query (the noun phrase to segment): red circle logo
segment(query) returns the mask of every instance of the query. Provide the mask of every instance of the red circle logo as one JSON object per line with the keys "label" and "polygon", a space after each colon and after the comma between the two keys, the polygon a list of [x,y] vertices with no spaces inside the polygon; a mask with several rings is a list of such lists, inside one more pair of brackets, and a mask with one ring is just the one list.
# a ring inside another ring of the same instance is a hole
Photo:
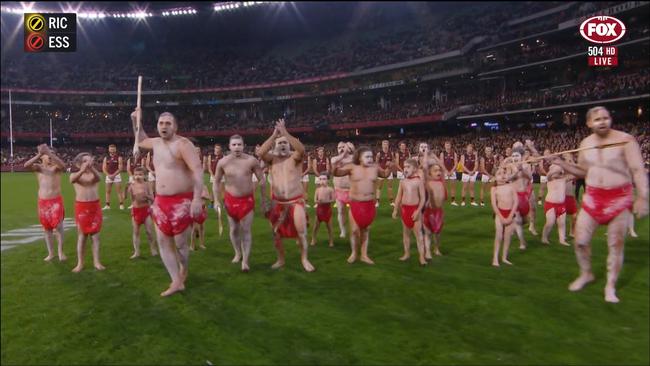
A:
{"label": "red circle logo", "polygon": [[26,46],[29,50],[30,51],[35,52],[39,51],[44,47],[45,43],[44,37],[39,34],[35,33],[30,35],[29,36],[26,41]]}

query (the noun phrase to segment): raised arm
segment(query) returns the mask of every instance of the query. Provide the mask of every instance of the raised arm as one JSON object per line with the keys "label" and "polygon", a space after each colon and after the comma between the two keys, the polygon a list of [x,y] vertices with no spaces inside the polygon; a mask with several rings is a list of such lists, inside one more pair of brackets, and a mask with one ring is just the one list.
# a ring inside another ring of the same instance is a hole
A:
{"label": "raised arm", "polygon": [[138,117],[137,119],[138,114],[141,115],[139,119],[141,123],[141,119],[142,109],[137,108],[131,115],[131,119],[135,138],[135,140],[139,148],[147,149],[152,150],[153,148],[153,139],[148,137],[144,131],[143,127],[138,122]]}
{"label": "raised arm", "polygon": [[88,163],[84,163],[86,162],[82,163],[78,171],[76,172],[71,173],[70,178],[69,176],[70,183],[77,183],[80,177],[83,175],[87,168]]}
{"label": "raised arm", "polygon": [[48,148],[46,152],[47,155],[49,156],[50,160],[60,171],[64,171],[66,167],[65,163],[51,150]]}
{"label": "raised arm", "polygon": [[261,146],[258,152],[258,157],[263,161],[269,164],[271,163],[273,158],[272,154],[270,154],[270,150],[271,150],[274,144],[276,138],[279,137],[279,132],[277,128],[275,128],[273,133]]}
{"label": "raised arm", "polygon": [[303,156],[305,153],[305,149],[303,144],[296,138],[289,133],[286,128],[284,119],[280,119],[276,124],[276,128],[281,136],[285,137],[294,151],[292,155],[293,159],[298,162],[302,162]]}
{"label": "raised arm", "polygon": [[94,177],[93,182],[94,183],[99,182],[101,179],[101,174],[95,169],[94,164],[94,159],[91,159],[85,170],[93,174]]}
{"label": "raised arm", "polygon": [[39,152],[35,156],[24,163],[24,167],[27,169],[32,169],[33,171],[37,171],[37,172],[41,170],[41,165],[37,163],[42,156],[42,155],[44,155]]}

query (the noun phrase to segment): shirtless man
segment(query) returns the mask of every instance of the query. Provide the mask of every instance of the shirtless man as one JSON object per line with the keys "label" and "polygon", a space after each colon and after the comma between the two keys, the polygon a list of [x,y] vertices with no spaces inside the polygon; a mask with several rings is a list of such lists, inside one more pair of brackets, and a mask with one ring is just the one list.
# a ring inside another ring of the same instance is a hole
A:
{"label": "shirtless man", "polygon": [[157,129],[160,137],[149,138],[137,121],[142,119],[135,117],[143,112],[137,108],[131,115],[136,142],[139,148],[153,150],[153,162],[156,172],[156,194],[152,208],[152,216],[156,225],[157,240],[162,260],[171,278],[171,283],[168,289],[162,292],[160,296],[168,296],[185,289],[185,281],[188,274],[189,252],[188,244],[192,226],[193,220],[201,214],[203,203],[201,198],[203,189],[203,171],[200,158],[196,153],[193,143],[186,138],[176,134],[178,126],[176,118],[169,112],[161,113],[158,118]]}
{"label": "shirtless man", "polygon": [[[499,167],[496,173],[496,185],[491,188],[491,203],[495,218],[495,235],[492,266],[499,267],[499,252],[501,248],[501,261],[506,264],[513,265],[508,259],[508,253],[512,235],[516,225],[515,220],[517,216],[518,200],[517,194],[513,186],[507,182],[508,176],[507,171],[505,167]],[[500,246],[503,241],[503,247]]]}
{"label": "shirtless man", "polygon": [[[24,168],[31,169],[36,172],[39,187],[38,194],[38,207],[39,219],[43,228],[48,255],[43,259],[48,262],[54,258],[53,235],[56,237],[58,244],[58,255],[59,261],[63,261],[67,259],[63,252],[63,243],[64,239],[63,220],[65,215],[64,210],[64,205],[61,193],[61,174],[65,169],[65,163],[49,149],[46,144],[42,144],[37,147],[38,154],[31,159],[24,163]],[[37,163],[40,158],[41,163]]]}
{"label": "shirtless man", "polygon": [[102,210],[110,209],[110,197],[113,184],[115,184],[119,200],[120,208],[121,210],[125,209],[123,204],[124,200],[123,192],[121,189],[121,177],[120,173],[123,168],[123,158],[118,154],[116,145],[110,144],[108,149],[110,154],[103,159],[102,169],[105,176],[106,191],[105,192],[106,203]]}
{"label": "shirtless man", "polygon": [[471,197],[470,205],[474,206],[478,206],[474,199],[474,186],[478,172],[478,154],[474,151],[473,144],[468,144],[466,148],[466,152],[461,155],[460,164],[463,170],[462,179],[462,186],[461,197],[462,199],[461,206],[465,206],[465,197],[468,190]]}
{"label": "shirtless man", "polygon": [[361,244],[361,255],[360,260],[368,264],[375,264],[368,256],[369,227],[374,219],[376,213],[375,200],[375,182],[379,176],[385,178],[389,176],[392,170],[392,161],[387,164],[388,169],[381,169],[378,164],[374,163],[372,151],[366,147],[355,150],[352,163],[343,163],[348,160],[349,149],[344,149],[342,153],[333,159],[333,175],[340,177],[350,175],[350,221],[352,229],[352,234],[350,240],[352,253],[348,259],[348,263],[356,262],[359,243]]}
{"label": "shirtless man", "polygon": [[[221,145],[216,143],[214,146],[214,153],[209,155],[207,159],[208,172],[210,175],[210,183],[213,184],[215,183],[216,167],[219,161],[224,158]],[[224,182],[223,180],[219,182],[220,188],[220,192],[224,193]]]}
{"label": "shirtless man", "polygon": [[80,272],[84,266],[84,257],[86,240],[90,236],[93,243],[92,250],[94,267],[98,270],[103,270],[106,268],[100,263],[99,248],[100,245],[99,236],[103,219],[99,201],[98,184],[101,178],[99,173],[94,167],[94,158],[88,153],[80,153],[75,157],[74,162],[79,171],[71,174],[69,179],[73,185],[75,192],[75,219],[78,231],[78,237],[77,248],[78,262],[76,267],[71,271],[76,273]]}
{"label": "shirtless man", "polygon": [[507,170],[508,174],[507,181],[512,183],[518,197],[518,203],[517,208],[519,215],[515,217],[515,231],[519,239],[520,243],[519,249],[526,250],[526,243],[523,232],[523,226],[524,220],[528,217],[530,209],[530,202],[529,197],[532,190],[532,168],[530,164],[522,162],[524,153],[523,143],[517,142],[512,149],[512,157],[502,160],[502,166]]}
{"label": "shirtless man", "polygon": [[[537,204],[542,205],[542,198],[544,197],[544,193],[547,187],[548,179],[547,175],[551,164],[547,160],[543,160],[538,163],[537,168],[539,173],[540,179],[540,186],[538,191],[537,200]],[[544,149],[544,155],[548,155],[552,152],[548,149]]]}
{"label": "shirtless man", "polygon": [[499,161],[499,157],[494,154],[491,146],[487,146],[485,149],[485,155],[480,158],[479,170],[481,174],[481,182],[482,182],[480,190],[480,206],[485,206],[484,199],[485,194],[491,192],[491,185],[489,184],[495,173],[495,169]]}
{"label": "shirtless man", "polygon": [[[350,178],[347,176],[335,176],[334,174],[333,181],[335,192],[337,212],[337,216],[340,232],[340,238],[346,238],[346,228],[345,217],[346,207],[349,202]],[[352,161],[354,150],[354,145],[349,142],[339,142],[337,148],[338,156],[332,157],[331,162],[331,168],[333,169],[334,165],[339,163],[343,165],[352,163]]]}
{"label": "shirtless man", "polygon": [[[556,157],[553,161],[575,177],[585,177],[586,189],[582,202],[582,209],[578,214],[575,232],[575,251],[580,270],[580,276],[568,286],[570,291],[579,291],[588,283],[595,279],[591,267],[591,253],[590,242],[593,234],[599,225],[607,225],[608,237],[607,280],[605,288],[605,301],[615,303],[619,302],[615,287],[623,262],[624,239],[632,209],[638,219],[648,215],[648,178],[644,170],[642,155],[639,145],[634,136],[611,128],[612,120],[609,112],[604,106],[590,108],[586,115],[586,124],[593,133],[581,141],[580,147],[591,147],[609,143],[626,142],[625,145],[604,149],[593,149],[581,151],[578,156],[577,164],[572,164]],[[638,195],[635,200],[632,185],[634,181]]]}
{"label": "shirtless man", "polygon": [[558,229],[559,241],[561,245],[570,246],[566,241],[566,179],[564,175],[564,170],[559,166],[555,164],[551,164],[546,172],[547,182],[547,194],[545,198],[544,207],[546,222],[543,229],[541,240],[543,244],[549,244],[548,237],[555,223],[557,223]]}
{"label": "shirtless man", "polygon": [[[231,262],[236,263],[241,262],[241,271],[246,272],[250,271],[249,261],[252,245],[251,227],[253,222],[255,201],[254,192],[256,185],[252,180],[253,174],[259,183],[261,205],[266,208],[266,182],[259,161],[254,157],[243,152],[245,147],[243,138],[239,135],[232,135],[229,140],[229,146],[230,154],[219,161],[215,168],[215,178],[212,189],[215,202],[215,210],[219,210],[222,194],[228,216],[230,238],[235,254]],[[224,181],[222,193],[222,184],[216,183]]]}
{"label": "shirtless man", "polygon": [[419,256],[420,265],[426,265],[425,251],[422,234],[422,212],[426,199],[424,181],[421,177],[417,175],[418,167],[418,163],[413,159],[408,159],[405,163],[404,171],[406,179],[400,181],[395,201],[395,206],[392,215],[393,219],[397,219],[398,213],[401,209],[401,217],[403,225],[403,241],[404,253],[400,260],[405,261],[410,258],[410,252],[411,232],[415,235]]}
{"label": "shirtless man", "polygon": [[458,156],[456,152],[452,151],[452,146],[450,141],[446,141],[444,144],[444,149],[441,153],[439,159],[443,162],[445,179],[447,180],[447,190],[451,195],[451,205],[458,206],[455,199],[456,187],[456,168],[458,164]]}
{"label": "shirtless man", "polygon": [[[388,199],[391,205],[394,206],[393,199],[393,177],[392,173],[389,177],[384,180],[383,178],[378,178],[377,184],[376,197],[377,202],[375,207],[379,207],[379,203],[382,189],[386,181]],[[392,161],[392,155],[389,150],[389,140],[383,140],[382,142],[381,149],[376,155],[375,159],[379,164],[382,169],[386,169],[388,162]]]}
{"label": "shirtless man", "polygon": [[[305,153],[304,145],[297,139],[289,134],[285,126],[284,118],[276,123],[274,132],[263,144],[259,150],[260,158],[269,165],[272,177],[271,187],[272,193],[272,207],[266,214],[272,224],[275,244],[278,256],[276,263],[271,267],[275,270],[285,265],[285,255],[282,243],[282,238],[297,238],[301,251],[301,262],[306,272],[313,272],[316,268],[308,261],[307,218],[304,206],[305,202],[303,187],[301,183],[303,154]],[[271,148],[275,143],[275,154],[270,153]]]}
{"label": "shirtless man", "polygon": [[140,227],[144,224],[148,242],[152,256],[158,255],[157,248],[153,241],[153,225],[150,216],[150,204],[153,203],[153,194],[149,188],[148,184],[145,180],[146,169],[143,167],[138,167],[133,170],[133,183],[129,185],[128,192],[130,193],[132,204],[131,211],[133,231],[133,241],[134,253],[129,259],[134,259],[140,257]]}

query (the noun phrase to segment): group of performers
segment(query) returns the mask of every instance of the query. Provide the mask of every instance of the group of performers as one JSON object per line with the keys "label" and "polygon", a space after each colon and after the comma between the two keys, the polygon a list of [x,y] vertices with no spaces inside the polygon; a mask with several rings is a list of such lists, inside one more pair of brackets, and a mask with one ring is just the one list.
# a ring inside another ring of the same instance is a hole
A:
{"label": "group of performers", "polygon": [[[171,279],[170,286],[160,294],[164,297],[185,289],[189,266],[189,251],[194,248],[195,231],[199,237],[200,246],[205,247],[203,224],[206,218],[206,204],[212,200],[219,217],[223,206],[227,213],[230,240],[234,250],[233,263],[241,263],[241,271],[248,272],[252,243],[251,230],[255,204],[255,190],[259,189],[260,206],[270,224],[277,255],[273,270],[285,265],[284,239],[296,240],[301,253],[301,263],[305,271],[312,272],[315,268],[308,258],[307,184],[310,170],[314,174],[317,187],[314,196],[316,219],[310,244],[315,246],[319,225],[324,222],[329,235],[329,245],[333,246],[331,218],[333,204],[337,209],[340,238],[347,237],[346,216],[349,223],[351,253],[347,261],[375,264],[369,255],[369,235],[383,185],[388,182],[388,195],[393,207],[392,218],[402,220],[404,253],[399,259],[405,261],[410,257],[411,233],[416,239],[419,264],[426,265],[433,255],[440,255],[440,237],[444,216],[443,208],[458,162],[462,168],[461,207],[469,191],[471,206],[484,205],[484,194],[488,189],[496,223],[492,265],[509,264],[508,251],[512,234],[517,233],[521,249],[527,248],[522,231],[527,220],[531,232],[535,234],[535,197],[532,191],[533,166],[544,164],[546,192],[544,206],[546,220],[541,241],[548,245],[550,230],[557,223],[560,243],[567,246],[565,221],[567,213],[575,217],[572,229],[580,275],[568,288],[573,292],[594,280],[590,259],[590,240],[598,225],[608,225],[608,249],[605,301],[618,302],[615,286],[623,261],[623,242],[634,212],[639,218],[648,214],[648,184],[638,143],[633,136],[611,128],[611,116],[605,107],[594,107],[587,112],[586,120],[593,133],[582,141],[576,163],[571,153],[539,155],[532,141],[516,142],[502,160],[488,147],[480,158],[470,143],[459,159],[448,141],[439,155],[434,154],[426,142],[419,143],[417,153],[412,157],[402,142],[393,154],[386,139],[377,155],[368,147],[356,147],[350,142],[339,142],[336,155],[329,160],[321,146],[313,159],[308,158],[303,144],[288,132],[283,119],[277,121],[271,136],[255,149],[255,156],[245,153],[244,139],[238,135],[230,136],[227,156],[217,144],[213,154],[202,163],[200,151],[191,141],[177,134],[177,121],[170,112],[160,114],[157,125],[159,137],[148,137],[140,125],[142,110],[136,109],[131,115],[136,142],[133,158],[128,160],[129,183],[123,192],[118,175],[123,163],[112,144],[103,163],[107,196],[105,209],[109,208],[110,184],[116,184],[122,209],[127,192],[132,198],[134,259],[140,255],[140,228],[144,224],[152,256],[159,253]],[[101,178],[90,153],[79,153],[73,161],[78,170],[69,176],[75,190],[75,216],[78,232],[76,273],[83,270],[85,243],[89,236],[93,243],[93,260],[96,270],[104,269],[99,257],[99,233],[102,222],[102,209],[99,202],[98,187]],[[64,261],[62,220],[64,215],[59,178],[66,165],[45,145],[39,145],[37,155],[24,164],[38,173],[39,191],[39,217],[44,229],[49,261],[54,257],[53,238],[58,239],[58,258]],[[585,178],[586,190],[580,212],[572,195],[575,178]],[[480,203],[474,202],[474,184],[480,172],[484,184],[480,191]],[[203,176],[206,166],[210,173],[211,191],[204,186]],[[394,198],[391,180],[394,176],[400,180]],[[150,150],[140,157],[139,149]],[[154,229],[158,245],[153,244]],[[452,195],[452,205],[458,205]]]}

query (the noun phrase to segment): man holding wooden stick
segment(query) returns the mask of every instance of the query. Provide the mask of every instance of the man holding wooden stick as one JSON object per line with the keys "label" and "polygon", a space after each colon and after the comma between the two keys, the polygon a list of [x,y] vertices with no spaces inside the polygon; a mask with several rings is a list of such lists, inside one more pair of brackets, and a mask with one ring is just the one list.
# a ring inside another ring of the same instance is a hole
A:
{"label": "man holding wooden stick", "polygon": [[[203,203],[201,198],[203,190],[203,171],[200,159],[192,142],[186,138],[176,134],[178,126],[176,118],[169,112],[160,113],[157,125],[158,132],[161,137],[149,138],[144,131],[141,124],[141,110],[138,106],[131,116],[135,137],[135,151],[139,148],[153,150],[153,162],[156,172],[156,195],[152,209],[152,216],[156,224],[157,239],[161,257],[172,281],[168,289],[161,293],[161,296],[168,296],[185,289],[184,284],[188,274],[189,250],[188,245],[193,219],[201,214]],[[140,77],[138,90],[140,90]]]}
{"label": "man holding wooden stick", "polygon": [[[575,251],[580,270],[580,276],[568,286],[570,291],[579,291],[588,283],[595,280],[591,266],[591,253],[590,242],[593,234],[599,225],[607,225],[608,256],[607,261],[607,280],[605,288],[605,301],[613,303],[619,302],[615,287],[623,262],[624,238],[632,212],[640,218],[648,214],[648,179],[644,171],[641,150],[635,138],[631,135],[611,128],[612,119],[606,107],[598,106],[590,109],[586,115],[586,124],[593,132],[581,142],[577,165],[555,157],[552,162],[559,165],[569,173],[577,177],[585,177],[586,190],[576,224],[575,233]],[[637,197],[634,199],[632,180],[637,188]]]}

